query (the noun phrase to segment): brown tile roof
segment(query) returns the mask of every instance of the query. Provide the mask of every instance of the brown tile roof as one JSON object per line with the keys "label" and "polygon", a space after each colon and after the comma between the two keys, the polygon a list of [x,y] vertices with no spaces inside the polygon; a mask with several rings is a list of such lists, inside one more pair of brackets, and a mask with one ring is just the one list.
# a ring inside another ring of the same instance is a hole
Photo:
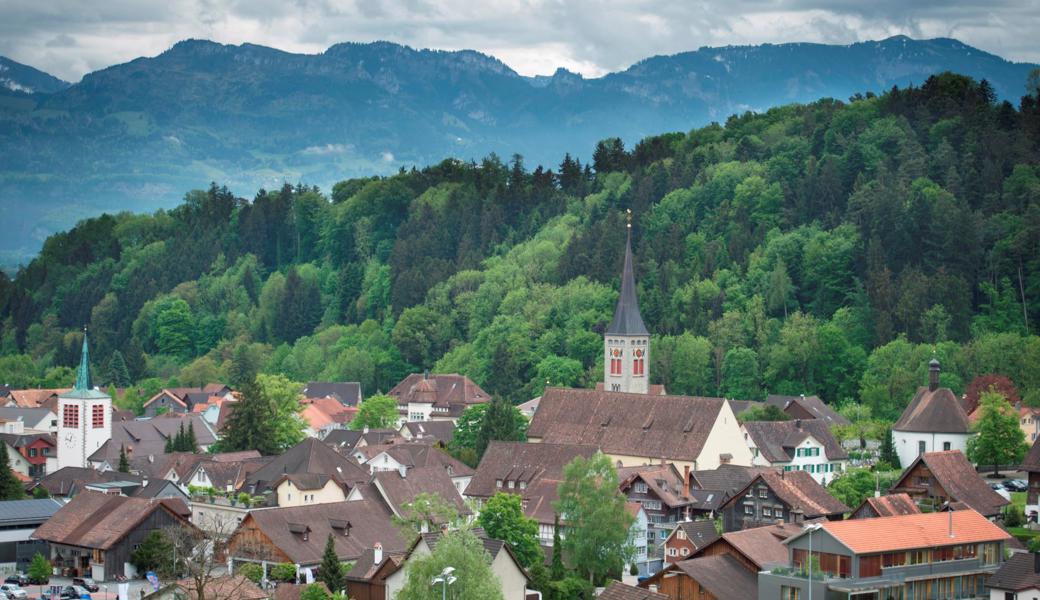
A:
{"label": "brown tile roof", "polygon": [[302,392],[305,397],[310,398],[333,398],[343,405],[348,406],[357,406],[362,400],[362,395],[360,383],[354,382],[309,382]]}
{"label": "brown tile roof", "polygon": [[719,412],[725,401],[721,399],[680,396],[656,396],[567,388],[547,388],[528,430],[528,436],[549,443],[589,445],[599,447],[606,453],[692,461],[698,458]]}
{"label": "brown tile roof", "polygon": [[[264,534],[272,543],[294,563],[310,566],[320,562],[328,535],[332,532],[337,555],[341,561],[353,561],[358,559],[366,549],[372,549],[377,542],[382,544],[386,552],[402,552],[406,549],[405,542],[396,526],[392,523],[390,511],[378,500],[363,499],[356,501],[328,503],[294,507],[254,509],[240,525],[231,542],[234,554],[242,549],[237,538],[248,539],[248,530],[254,527]],[[306,536],[302,533],[294,533],[291,529],[306,530]]]}
{"label": "brown tile roof", "polygon": [[437,495],[454,508],[461,515],[471,515],[472,511],[467,506],[452,481],[451,477],[443,467],[431,466],[427,467],[407,468],[403,477],[397,470],[374,473],[372,483],[396,515],[405,517],[403,505],[410,502],[420,493],[428,493]]}
{"label": "brown tile roof", "polygon": [[102,472],[92,468],[66,467],[45,475],[40,481],[38,485],[46,489],[51,496],[70,497],[79,493],[85,485],[106,482],[123,481],[142,482],[142,477],[136,475],[112,471]]}
{"label": "brown tile roof", "polygon": [[323,438],[323,442],[344,453],[348,454],[354,450],[362,440],[369,445],[376,445],[395,438],[399,435],[397,430],[388,429],[355,430],[347,429],[334,429]]}
{"label": "brown tile roof", "polygon": [[86,491],[78,494],[33,533],[32,538],[67,545],[97,549],[108,549],[120,541],[156,510],[164,510],[191,527],[187,521],[163,502],[150,499],[119,496]]}
{"label": "brown tile roof", "polygon": [[452,477],[474,475],[474,470],[443,451],[429,444],[405,441],[401,443],[367,446],[361,449],[366,457],[370,459],[381,453],[385,452],[401,464],[411,467],[439,467],[448,471]]}
{"label": "brown tile roof", "polygon": [[760,569],[768,565],[786,565],[788,561],[788,549],[782,542],[793,534],[791,528],[779,526],[763,526],[739,531],[724,533],[720,539],[699,550],[702,554],[707,547],[723,541],[731,546],[753,563]]}
{"label": "brown tile roof", "polygon": [[[272,596],[260,588],[244,576],[237,575],[235,576],[220,576],[210,579],[204,587],[203,598],[218,598],[222,600],[266,600]],[[196,581],[191,579],[177,581],[177,586],[185,592],[188,600],[197,600],[199,596],[196,589]]]}
{"label": "brown tile roof", "polygon": [[766,403],[777,407],[786,413],[795,405],[801,408],[813,418],[822,420],[829,425],[849,425],[850,421],[832,408],[815,395],[788,396],[771,394],[767,396]]}
{"label": "brown tile roof", "polygon": [[[905,550],[957,544],[1005,541],[1009,535],[973,509],[960,511],[928,513],[841,521],[823,521],[821,527],[852,551],[858,554]],[[952,518],[954,538],[949,535],[951,517]]]}
{"label": "brown tile roof", "polygon": [[782,502],[788,505],[789,510],[801,512],[807,518],[826,516],[839,516],[852,510],[835,498],[807,472],[803,471],[777,472],[761,474],[734,496],[729,503],[742,501],[747,489],[752,488],[760,481],[764,482]]}
{"label": "brown tile roof", "polygon": [[931,433],[968,433],[970,429],[970,422],[960,401],[949,388],[939,388],[933,391],[926,387],[920,387],[914,397],[897,422],[892,426],[892,430]]}
{"label": "brown tile roof", "polygon": [[37,408],[42,406],[46,401],[70,390],[72,388],[62,388],[58,389],[31,389],[9,390],[9,401],[13,401],[16,406],[24,408]]}
{"label": "brown tile roof", "polygon": [[598,597],[599,600],[668,600],[669,596],[659,593],[650,591],[646,589],[630,586],[621,582],[614,581]]}
{"label": "brown tile roof", "polygon": [[1014,553],[986,582],[987,587],[1003,591],[1019,591],[1040,588],[1040,555],[1031,553]]}
{"label": "brown tile roof", "polygon": [[807,420],[796,419],[788,421],[758,422],[745,422],[743,426],[763,457],[771,463],[781,463],[793,461],[795,448],[810,436],[824,446],[824,452],[828,460],[846,460],[848,455],[830,430],[830,427],[826,421],[817,419]]}
{"label": "brown tile roof", "polygon": [[963,503],[984,515],[991,516],[997,515],[1009,502],[989,487],[960,450],[945,451],[926,453],[920,456],[906,468],[900,478],[892,487],[893,491],[912,491],[922,489],[913,481],[909,481],[910,474],[922,460],[930,473],[947,493],[952,501]]}
{"label": "brown tile roof", "polygon": [[351,488],[358,482],[368,481],[369,473],[359,465],[355,459],[338,453],[329,446],[314,438],[308,438],[276,457],[247,477],[245,485],[251,488],[250,493],[257,494],[267,489],[284,475],[311,473],[326,474]]}
{"label": "brown tile roof", "polygon": [[455,424],[449,420],[443,421],[409,422],[403,425],[402,429],[406,429],[414,439],[428,439],[446,444],[452,440],[455,428]]}
{"label": "brown tile roof", "polygon": [[718,490],[730,495],[734,494],[748,485],[753,478],[762,473],[779,472],[777,467],[750,467],[728,464],[724,464],[713,470],[696,470],[691,472],[691,485],[697,488],[705,490]]}
{"label": "brown tile roof", "polygon": [[317,585],[324,591],[331,596],[327,587],[322,581],[317,581],[312,584],[301,584],[279,583],[274,591],[273,600],[299,600],[303,591],[310,585]]}
{"label": "brown tile roof", "polygon": [[384,572],[384,576],[388,575],[394,572],[404,564],[409,554],[405,552],[392,553],[384,552],[382,561],[377,565],[374,561],[374,549],[370,548],[365,550],[359,558],[354,563],[352,567],[345,575],[348,580],[364,582],[370,582],[376,575],[380,568],[391,562],[394,567]]}
{"label": "brown tile roof", "polygon": [[164,454],[167,439],[176,436],[182,424],[186,430],[192,426],[199,446],[208,446],[216,443],[216,437],[209,425],[200,414],[167,413],[161,416],[146,420],[123,421],[113,422],[111,438],[89,457],[91,461],[118,459],[121,446],[125,446],[128,454],[135,456]]}
{"label": "brown tile roof", "polygon": [[909,495],[905,493],[897,493],[874,497],[868,497],[863,502],[852,514],[858,513],[865,507],[869,507],[872,511],[872,517],[879,517],[914,514],[917,514],[921,512],[917,505]]}
{"label": "brown tile roof", "polygon": [[466,376],[455,374],[432,374],[425,378],[423,374],[413,373],[389,390],[388,395],[398,400],[399,405],[405,408],[409,402],[428,402],[433,404],[435,408],[447,408],[449,416],[457,416],[469,405],[489,402],[491,396]]}
{"label": "brown tile roof", "polygon": [[729,555],[717,555],[700,557],[676,563],[676,567],[696,581],[716,598],[723,599],[752,599],[758,596],[757,575],[752,573],[734,557]]}
{"label": "brown tile roof", "polygon": [[[554,513],[552,504],[558,497],[556,488],[563,478],[563,469],[570,461],[579,456],[588,458],[595,454],[595,448],[584,446],[493,441],[489,445],[473,477],[465,491],[466,496],[484,498],[492,497],[496,492],[518,493],[527,503],[526,514],[542,523],[553,523]],[[514,488],[508,487],[512,481]],[[498,487],[499,480],[503,484]]]}

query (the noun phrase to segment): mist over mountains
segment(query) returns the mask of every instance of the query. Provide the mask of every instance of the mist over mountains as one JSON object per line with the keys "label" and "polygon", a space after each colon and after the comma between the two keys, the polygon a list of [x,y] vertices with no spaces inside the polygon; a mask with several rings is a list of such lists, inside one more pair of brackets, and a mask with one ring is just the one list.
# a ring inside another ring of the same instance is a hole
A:
{"label": "mist over mountains", "polygon": [[46,235],[103,211],[147,211],[176,204],[187,190],[218,182],[249,198],[261,187],[274,188],[286,181],[329,186],[351,176],[390,173],[404,166],[433,164],[445,158],[478,159],[493,151],[506,159],[518,152],[528,165],[557,166],[566,152],[587,160],[599,139],[616,136],[630,144],[645,136],[725,121],[728,115],[828,97],[843,100],[857,93],[921,83],[930,75],[949,70],[989,81],[998,98],[1017,104],[1032,65],[1011,62],[951,39],[913,40],[903,36],[851,45],[791,44],[711,48],[645,59],[625,70],[591,80],[561,69],[551,76],[523,77],[495,58],[475,51],[418,50],[389,42],[337,44],[319,55],[295,54],[253,44],[225,45],[199,40],[183,41],[157,57],[141,58],[92,73],[73,85],[0,56],[0,221],[8,225],[0,241],[0,265],[21,263],[37,251]]}

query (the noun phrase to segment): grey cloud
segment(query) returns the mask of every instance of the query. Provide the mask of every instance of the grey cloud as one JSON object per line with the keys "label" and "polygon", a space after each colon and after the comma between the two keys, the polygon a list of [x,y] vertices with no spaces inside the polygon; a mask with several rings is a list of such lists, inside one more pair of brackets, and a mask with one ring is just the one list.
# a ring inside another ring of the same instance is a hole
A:
{"label": "grey cloud", "polygon": [[689,2],[638,0],[207,0],[113,0],[85,3],[75,0],[0,0],[0,53],[75,82],[87,71],[165,50],[181,38],[198,37],[229,43],[251,42],[299,52],[320,52],[336,42],[386,39],[414,46],[448,49],[470,48],[496,54],[521,74],[550,73],[559,65],[593,76],[626,67],[648,56],[681,52],[707,46],[803,41],[845,44],[902,33],[914,37],[952,37],[1013,60],[1040,62],[1040,46],[1032,41],[1040,23],[1037,0],[952,3],[942,0],[697,0]]}

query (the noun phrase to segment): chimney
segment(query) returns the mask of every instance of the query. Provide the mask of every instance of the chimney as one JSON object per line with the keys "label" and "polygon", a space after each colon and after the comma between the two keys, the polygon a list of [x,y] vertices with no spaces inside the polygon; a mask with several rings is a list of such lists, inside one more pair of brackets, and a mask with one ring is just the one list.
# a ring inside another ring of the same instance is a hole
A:
{"label": "chimney", "polygon": [[691,484],[690,475],[690,469],[689,465],[684,465],[683,482],[683,489],[682,493],[683,497],[688,499],[690,496],[690,488]]}
{"label": "chimney", "polygon": [[381,564],[383,557],[383,549],[382,544],[378,542],[374,544],[373,551],[374,549],[373,564],[377,565]]}
{"label": "chimney", "polygon": [[659,593],[658,592],[658,586],[655,584],[649,584],[648,588],[651,594]]}
{"label": "chimney", "polygon": [[929,391],[935,392],[939,386],[940,364],[937,359],[933,358],[929,364]]}
{"label": "chimney", "polygon": [[369,433],[369,429],[368,426],[365,426],[363,429],[363,434],[367,434]]}
{"label": "chimney", "polygon": [[1033,552],[1033,563],[1034,573],[1040,574],[1040,552]]}
{"label": "chimney", "polygon": [[955,536],[953,528],[953,511],[952,507],[947,506],[947,512],[949,513],[948,522],[948,534],[950,538],[954,538]]}
{"label": "chimney", "polygon": [[797,418],[794,422],[796,429],[801,430],[802,428],[802,420]]}

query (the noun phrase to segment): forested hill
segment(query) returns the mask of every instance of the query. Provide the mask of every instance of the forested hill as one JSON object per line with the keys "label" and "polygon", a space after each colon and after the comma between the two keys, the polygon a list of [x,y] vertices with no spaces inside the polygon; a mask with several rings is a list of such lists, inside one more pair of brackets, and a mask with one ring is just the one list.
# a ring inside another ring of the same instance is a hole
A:
{"label": "forested hill", "polygon": [[[236,191],[279,186],[285,181],[328,186],[345,177],[395,173],[400,166],[429,165],[448,157],[476,160],[494,151],[504,157],[518,152],[534,163],[556,163],[564,153],[583,154],[599,140],[614,135],[631,145],[645,136],[699,127],[736,113],[828,97],[846,99],[858,92],[882,92],[896,85],[921,84],[928,76],[949,70],[989,81],[998,98],[1016,102],[1033,65],[1011,62],[951,39],[914,40],[901,36],[849,45],[793,44],[721,47],[647,58],[624,70],[590,80],[562,70],[547,78],[524,78],[495,58],[473,51],[419,50],[387,42],[338,44],[317,55],[297,54],[251,44],[225,45],[203,40],[186,40],[157,56],[141,58],[94,72],[70,86],[22,82],[42,93],[0,98],[0,218],[6,233],[0,237],[0,267],[28,262],[49,233],[68,228],[81,218],[123,210],[142,212],[175,206],[184,191],[218,180]],[[8,73],[0,59],[0,90]]]}
{"label": "forested hill", "polygon": [[12,280],[0,277],[0,384],[68,385],[84,323],[89,324],[99,380],[127,384],[111,362],[125,362],[134,381],[154,377],[192,385],[225,377],[234,357],[255,356],[267,372],[281,372],[297,380],[360,380],[367,394],[387,389],[406,373],[422,369],[466,373],[491,392],[517,402],[538,395],[544,384],[591,386],[602,376],[601,333],[612,315],[624,244],[624,209],[632,209],[640,300],[647,325],[654,332],[651,378],[674,392],[758,399],[769,393],[817,393],[831,402],[860,399],[882,416],[896,416],[925,377],[926,362],[934,355],[942,361],[944,383],[959,391],[978,374],[1004,373],[1030,402],[1040,402],[1040,125],[1037,99],[997,103],[990,87],[947,73],[916,87],[845,103],[829,100],[730,118],[725,125],[647,138],[628,151],[617,139],[600,142],[589,165],[567,158],[550,169],[490,156],[477,165],[451,161],[389,177],[342,181],[327,196],[317,189],[288,186],[241,200],[221,187],[188,193],[179,208],[150,215],[103,215],[48,239],[41,254]]}

